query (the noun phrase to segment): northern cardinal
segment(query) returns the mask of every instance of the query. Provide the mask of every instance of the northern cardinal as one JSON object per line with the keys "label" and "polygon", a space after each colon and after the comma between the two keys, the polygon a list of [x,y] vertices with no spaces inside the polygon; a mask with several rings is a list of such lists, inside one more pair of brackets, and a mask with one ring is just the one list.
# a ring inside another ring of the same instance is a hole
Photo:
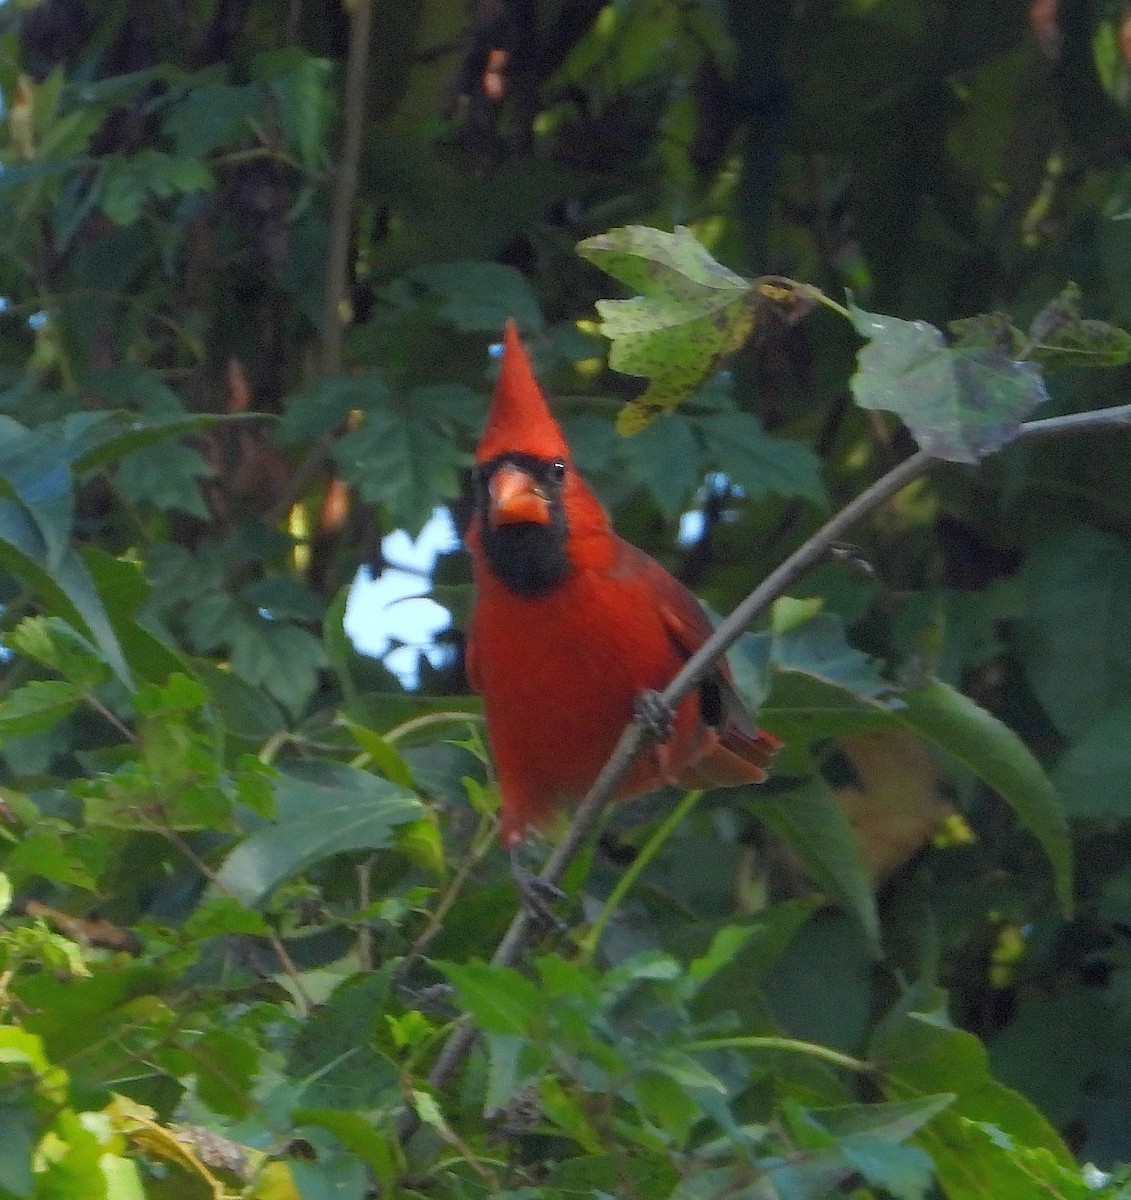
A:
{"label": "northern cardinal", "polygon": [[[467,644],[467,676],[484,700],[488,738],[496,765],[501,797],[501,839],[513,851],[530,826],[545,826],[559,808],[577,804],[588,791],[644,695],[656,695],[711,633],[709,620],[695,597],[657,562],[614,533],[605,510],[574,467],[564,435],[550,411],[513,322],[507,322],[500,374],[476,457],[476,512],[468,535],[477,594]],[[760,782],[780,742],[757,729],[735,690],[729,669],[722,659],[702,683],[672,714],[666,738],[638,755],[616,793],[621,798],[642,794],[667,783],[704,787]]]}

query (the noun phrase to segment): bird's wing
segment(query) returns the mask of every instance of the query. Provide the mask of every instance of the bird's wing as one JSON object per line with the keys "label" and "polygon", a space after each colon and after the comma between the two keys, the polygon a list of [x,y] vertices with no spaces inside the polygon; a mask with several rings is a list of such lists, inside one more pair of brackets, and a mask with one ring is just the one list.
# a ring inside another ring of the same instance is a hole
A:
{"label": "bird's wing", "polygon": [[[779,739],[758,728],[737,691],[725,657],[720,657],[700,685],[700,708],[704,722],[717,733],[717,744],[714,750],[680,778],[689,786],[713,786],[761,781],[774,754],[781,745]],[[619,555],[625,571],[646,576],[664,627],[679,656],[686,661],[696,652],[713,632],[712,624],[698,599],[656,561],[626,541]]]}

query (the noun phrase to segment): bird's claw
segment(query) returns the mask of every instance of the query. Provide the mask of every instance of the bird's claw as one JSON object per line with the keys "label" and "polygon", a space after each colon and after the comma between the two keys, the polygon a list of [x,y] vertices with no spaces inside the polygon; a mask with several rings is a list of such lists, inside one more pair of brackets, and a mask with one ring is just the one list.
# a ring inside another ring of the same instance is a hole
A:
{"label": "bird's claw", "polygon": [[671,737],[675,719],[675,712],[659,691],[648,689],[637,694],[634,707],[634,718],[652,740],[662,744]]}
{"label": "bird's claw", "polygon": [[562,934],[568,930],[568,925],[554,910],[552,906],[566,898],[565,892],[556,885],[542,878],[521,863],[512,854],[511,869],[513,878],[524,908],[533,920],[538,924]]}

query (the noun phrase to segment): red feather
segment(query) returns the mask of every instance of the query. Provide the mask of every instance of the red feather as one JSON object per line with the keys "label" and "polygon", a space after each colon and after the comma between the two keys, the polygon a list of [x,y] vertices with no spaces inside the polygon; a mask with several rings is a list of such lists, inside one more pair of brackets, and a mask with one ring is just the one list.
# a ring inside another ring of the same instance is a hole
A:
{"label": "red feather", "polygon": [[[471,683],[484,697],[488,736],[498,773],[502,804],[501,835],[508,847],[520,841],[529,825],[545,825],[560,807],[574,805],[586,794],[633,714],[637,696],[646,689],[663,690],[712,629],[696,598],[653,559],[615,534],[603,508],[573,467],[563,433],[550,412],[513,323],[507,323],[501,372],[476,460],[485,470],[499,472],[486,490],[469,535],[477,597],[469,629],[467,667]],[[617,791],[619,798],[642,794],[671,781],[692,788],[760,782],[780,741],[756,728],[737,695],[725,660],[677,709],[671,739],[640,754]],[[491,509],[505,490],[509,501],[527,459],[564,468],[558,501],[564,513],[565,555],[559,580],[536,595],[507,584],[485,548],[487,523],[522,522],[550,527],[552,487],[527,478],[527,491],[508,517]],[[519,469],[498,463],[518,455]]]}

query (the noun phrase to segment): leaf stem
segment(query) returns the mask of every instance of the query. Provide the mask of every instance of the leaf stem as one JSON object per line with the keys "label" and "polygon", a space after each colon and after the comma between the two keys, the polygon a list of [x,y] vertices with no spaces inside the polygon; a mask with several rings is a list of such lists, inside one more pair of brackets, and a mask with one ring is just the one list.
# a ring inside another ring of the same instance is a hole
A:
{"label": "leaf stem", "polygon": [[864,1074],[875,1074],[877,1069],[874,1065],[819,1044],[780,1036],[747,1035],[698,1040],[683,1044],[680,1049],[689,1053],[715,1051],[728,1049],[781,1051],[809,1056],[848,1070]]}
{"label": "leaf stem", "polygon": [[580,943],[585,961],[591,959],[596,950],[607,924],[646,867],[651,863],[660,849],[689,814],[703,794],[702,790],[693,790],[686,793],[680,801],[653,833],[637,856],[618,880],[595,923]]}
{"label": "leaf stem", "polygon": [[436,724],[451,724],[455,723],[482,724],[484,718],[479,713],[454,710],[446,710],[422,715],[408,719],[389,730],[383,735],[386,741],[393,743],[407,735]]}

